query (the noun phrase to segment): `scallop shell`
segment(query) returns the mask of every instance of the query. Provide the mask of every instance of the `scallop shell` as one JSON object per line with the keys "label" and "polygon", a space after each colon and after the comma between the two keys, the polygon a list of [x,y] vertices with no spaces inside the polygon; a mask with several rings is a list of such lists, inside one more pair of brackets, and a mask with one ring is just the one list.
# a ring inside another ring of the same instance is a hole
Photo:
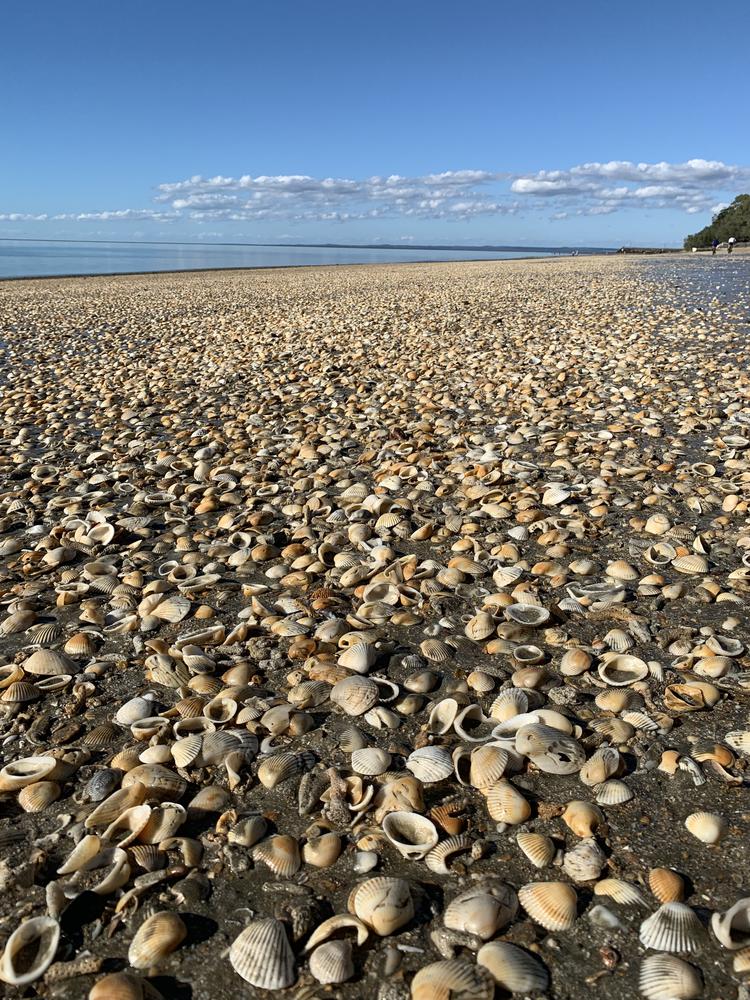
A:
{"label": "scallop shell", "polygon": [[436,827],[428,818],[417,813],[405,811],[391,811],[384,818],[382,824],[383,831],[388,839],[396,848],[403,857],[414,859],[421,859],[437,844],[439,839]]}
{"label": "scallop shell", "polygon": [[[172,594],[162,600],[153,608],[148,613],[163,621],[175,624],[183,620],[189,613],[192,605],[189,599],[180,594]],[[190,583],[196,583],[193,579]]]}
{"label": "scallop shell", "polygon": [[128,961],[131,966],[138,969],[150,969],[157,966],[182,943],[187,934],[187,930],[183,921],[177,914],[169,911],[159,911],[146,919],[141,925],[132,940],[128,950]]}
{"label": "scallop shell", "polygon": [[547,930],[554,932],[570,929],[575,922],[577,915],[577,895],[572,886],[561,882],[538,882],[525,885],[518,892],[519,901],[531,919]]}
{"label": "scallop shell", "polygon": [[685,821],[685,826],[692,835],[706,844],[714,844],[719,842],[725,835],[727,831],[727,823],[724,818],[716,814],[703,811],[699,811],[689,815]]}
{"label": "scallop shell", "polygon": [[421,968],[414,977],[411,984],[411,1000],[493,1000],[495,993],[495,982],[488,970],[461,959],[451,959],[432,963]]}
{"label": "scallop shell", "polygon": [[17,987],[23,987],[39,979],[51,965],[58,947],[60,932],[59,923],[51,917],[42,916],[27,919],[15,929],[8,939],[0,961],[0,979],[7,984]]}
{"label": "scallop shell", "polygon": [[652,868],[648,874],[648,881],[650,889],[660,903],[684,901],[686,894],[685,880],[676,872],[668,868]]}
{"label": "scallop shell", "polygon": [[482,946],[477,953],[477,963],[488,970],[497,984],[505,990],[512,993],[526,993],[546,990],[549,984],[549,974],[540,959],[516,945],[503,941],[492,941]]}
{"label": "scallop shell", "polygon": [[699,948],[704,938],[704,930],[695,912],[683,902],[669,902],[664,904],[641,924],[639,938],[643,946],[657,951],[676,952],[693,952]]}
{"label": "scallop shell", "polygon": [[541,869],[547,867],[552,861],[555,856],[556,850],[554,843],[549,836],[543,834],[523,831],[517,834],[516,841],[522,852],[535,867]]}
{"label": "scallop shell", "polygon": [[488,940],[510,923],[516,916],[518,909],[518,900],[512,887],[500,883],[487,885],[486,889],[480,885],[467,889],[454,898],[447,906],[443,915],[443,922],[446,928],[460,932],[474,935],[484,941]]}
{"label": "scallop shell", "polygon": [[[28,641],[36,645],[46,646],[51,645],[59,641],[63,635],[63,631],[60,625],[56,622],[45,622],[34,626],[28,630],[27,635]],[[66,648],[64,652],[74,655],[73,651]]]}
{"label": "scallop shell", "polygon": [[414,915],[414,906],[408,882],[402,878],[376,877],[368,880],[355,887],[349,895],[348,909],[380,936],[390,935],[410,921]]}
{"label": "scallop shell", "polygon": [[283,878],[289,877],[297,872],[302,864],[297,840],[293,837],[286,835],[275,835],[260,843],[254,848],[253,857],[256,862],[262,862],[277,875]]}
{"label": "scallop shell", "polygon": [[700,972],[690,964],[672,955],[656,954],[644,958],[641,964],[639,979],[639,991],[648,1000],[695,1000],[703,995],[703,984]]}
{"label": "scallop shell", "polygon": [[333,940],[320,945],[310,954],[309,965],[311,975],[321,984],[332,984],[345,982],[354,976],[355,969],[352,957],[352,946],[349,940]]}
{"label": "scallop shell", "polygon": [[618,779],[610,779],[602,783],[594,786],[594,790],[596,797],[596,801],[599,805],[606,806],[613,806],[623,804],[631,800],[634,796],[632,791],[626,783]]}
{"label": "scallop shell", "polygon": [[42,690],[36,685],[30,682],[23,680],[11,682],[4,690],[0,699],[3,703],[16,704],[22,704],[36,700],[42,696]]}
{"label": "scallop shell", "polygon": [[295,960],[283,924],[278,920],[270,918],[252,921],[240,934],[230,947],[229,960],[234,970],[240,977],[251,985],[263,990],[280,990],[291,986],[297,978]]}
{"label": "scallop shell", "polygon": [[406,767],[417,778],[425,784],[436,783],[450,776],[453,772],[453,763],[450,753],[444,747],[434,746],[426,746],[412,752],[406,760]]}

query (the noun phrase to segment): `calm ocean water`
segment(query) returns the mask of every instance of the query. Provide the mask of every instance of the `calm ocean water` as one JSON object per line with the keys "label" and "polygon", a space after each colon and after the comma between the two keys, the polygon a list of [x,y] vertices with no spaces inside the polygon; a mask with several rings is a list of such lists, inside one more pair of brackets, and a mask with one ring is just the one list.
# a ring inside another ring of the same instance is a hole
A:
{"label": "calm ocean water", "polygon": [[246,246],[86,243],[11,241],[0,240],[0,278],[171,271],[179,270],[346,264],[508,259],[530,256],[551,256],[565,251],[555,250],[501,251],[334,248],[277,246]]}

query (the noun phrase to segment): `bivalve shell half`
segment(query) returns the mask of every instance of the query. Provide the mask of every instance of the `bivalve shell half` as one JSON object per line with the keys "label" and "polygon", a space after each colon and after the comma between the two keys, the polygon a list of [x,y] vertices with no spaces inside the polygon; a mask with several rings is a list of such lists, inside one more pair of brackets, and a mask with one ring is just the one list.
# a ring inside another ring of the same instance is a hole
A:
{"label": "bivalve shell half", "polygon": [[354,717],[363,715],[376,705],[379,699],[379,687],[371,678],[356,674],[335,683],[330,692],[330,700],[341,708],[346,714]]}
{"label": "bivalve shell half", "polygon": [[390,935],[409,922],[414,916],[414,905],[409,885],[405,879],[386,877],[374,877],[355,887],[349,895],[348,909],[380,936]]}
{"label": "bivalve shell half", "polygon": [[443,915],[443,921],[446,928],[460,932],[474,935],[484,941],[488,940],[509,924],[516,916],[518,909],[518,899],[514,890],[509,886],[502,883],[489,883],[486,888],[480,885],[467,889],[454,898],[447,906]]}
{"label": "bivalve shell half", "polygon": [[392,761],[391,754],[379,748],[367,747],[353,751],[351,758],[351,769],[356,773],[365,776],[377,776],[387,771]]}
{"label": "bivalve shell half", "polygon": [[485,968],[461,959],[450,959],[429,964],[418,971],[411,983],[411,1000],[493,1000],[495,993],[495,982],[490,972]]}
{"label": "bivalve shell half", "polygon": [[526,993],[546,990],[549,984],[549,974],[539,958],[514,944],[503,941],[492,941],[482,946],[477,953],[477,963],[489,971],[498,986],[512,993]]}
{"label": "bivalve shell half", "polygon": [[403,811],[390,811],[383,820],[382,829],[388,839],[396,848],[403,857],[414,859],[422,859],[438,842],[439,836],[435,826],[430,819],[415,812]]}
{"label": "bivalve shell half", "polygon": [[280,990],[291,986],[297,978],[295,959],[283,925],[279,920],[269,918],[254,921],[247,926],[234,941],[229,951],[229,960],[233,968],[241,978],[256,988],[268,990]]}
{"label": "bivalve shell half", "polygon": [[639,991],[648,1000],[695,1000],[703,995],[703,984],[701,975],[698,969],[683,960],[671,955],[657,954],[644,958],[641,965],[639,977]]}
{"label": "bivalve shell half", "polygon": [[692,835],[706,844],[716,844],[725,836],[728,826],[724,818],[716,814],[704,811],[699,811],[689,815],[685,821],[685,826]]}
{"label": "bivalve shell half", "polygon": [[546,835],[540,833],[523,831],[518,833],[516,837],[516,842],[523,853],[536,868],[542,869],[548,866],[554,858],[556,853],[555,845],[551,838]]}
{"label": "bivalve shell half", "polygon": [[160,911],[147,918],[135,934],[128,950],[128,960],[131,966],[138,969],[149,969],[157,966],[182,943],[188,933],[184,923],[178,914],[167,911]]}
{"label": "bivalve shell half", "polygon": [[275,835],[260,843],[254,848],[253,855],[254,860],[262,862],[279,877],[286,878],[296,873],[300,869],[301,859],[297,839],[288,835]]}
{"label": "bivalve shell half", "polygon": [[577,896],[573,887],[566,883],[558,882],[535,882],[523,886],[518,892],[519,901],[531,919],[547,930],[554,932],[570,929],[575,922],[577,915]]}
{"label": "bivalve shell half", "polygon": [[53,961],[59,943],[60,929],[58,921],[46,915],[26,920],[16,928],[10,936],[0,959],[0,979],[7,984],[17,987],[24,987],[42,977]]}
{"label": "bivalve shell half", "polygon": [[711,927],[716,937],[723,947],[733,951],[748,947],[750,943],[750,898],[742,898],[724,913],[713,913],[711,920]]}
{"label": "bivalve shell half", "polygon": [[649,670],[647,663],[636,656],[625,654],[618,654],[604,658],[598,669],[598,674],[605,683],[611,686],[627,686],[642,680],[648,676]]}
{"label": "bivalve shell half", "polygon": [[426,746],[412,752],[406,760],[406,767],[415,777],[425,784],[435,783],[449,777],[453,772],[453,763],[450,752],[446,748],[438,746]]}
{"label": "bivalve shell half", "polygon": [[639,935],[641,943],[646,947],[657,951],[690,953],[699,949],[704,937],[704,929],[695,912],[686,904],[679,902],[669,902],[664,904],[641,924]]}

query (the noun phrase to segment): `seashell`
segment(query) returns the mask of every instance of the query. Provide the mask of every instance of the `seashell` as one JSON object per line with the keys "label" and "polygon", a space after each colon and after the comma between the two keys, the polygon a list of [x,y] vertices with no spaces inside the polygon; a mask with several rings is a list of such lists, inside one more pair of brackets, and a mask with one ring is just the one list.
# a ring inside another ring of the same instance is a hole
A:
{"label": "seashell", "polygon": [[377,659],[377,651],[371,643],[359,642],[350,646],[339,656],[338,661],[339,665],[360,674],[366,674],[370,668],[374,665]]}
{"label": "seashell", "polygon": [[451,756],[447,749],[437,746],[426,746],[412,752],[406,760],[406,767],[420,781],[425,784],[436,783],[450,776],[453,772],[453,764]]}
{"label": "seashell", "polygon": [[341,708],[347,715],[354,716],[363,715],[376,705],[379,699],[379,687],[372,679],[359,675],[353,675],[335,683],[330,692],[330,700]]}
{"label": "seashell", "polygon": [[529,723],[520,727],[516,733],[515,748],[518,753],[528,757],[540,770],[555,774],[571,774],[579,771],[585,760],[585,752],[577,741],[554,728],[540,723]]}
{"label": "seashell", "polygon": [[22,704],[34,701],[42,696],[42,692],[41,688],[34,684],[23,680],[14,681],[7,686],[0,697],[0,702],[11,704]]}
{"label": "seashell", "polygon": [[478,964],[488,970],[497,984],[505,990],[512,993],[526,993],[546,990],[549,984],[549,974],[540,959],[516,945],[503,941],[492,941],[482,946],[477,953],[476,959]]}
{"label": "seashell", "polygon": [[175,772],[161,765],[153,764],[141,764],[126,773],[122,781],[122,788],[124,789],[138,782],[144,786],[149,797],[161,801],[178,801],[183,795],[187,788],[187,782]]}
{"label": "seashell", "polygon": [[580,800],[574,800],[569,802],[562,816],[563,821],[576,836],[583,838],[591,837],[599,827],[605,823],[605,817],[601,810],[594,804]]}
{"label": "seashell", "polygon": [[453,855],[471,849],[472,842],[470,837],[464,834],[459,834],[450,837],[446,840],[439,843],[428,852],[425,857],[425,863],[430,870],[438,874],[449,874],[450,870],[447,864],[447,859]]}
{"label": "seashell", "polygon": [[287,835],[275,835],[260,843],[254,848],[253,855],[254,860],[261,862],[277,875],[283,878],[289,877],[297,872],[301,865],[301,861],[298,843],[295,838]]}
{"label": "seashell", "polygon": [[565,852],[563,860],[563,868],[567,875],[575,882],[583,882],[592,881],[599,878],[600,873],[607,863],[606,856],[593,838],[587,838],[582,840],[570,850]]}
{"label": "seashell", "polygon": [[348,914],[337,914],[325,920],[313,930],[305,946],[305,952],[309,951],[321,943],[327,940],[338,931],[352,929],[356,930],[357,938],[357,945],[360,947],[365,944],[369,936],[369,929],[358,917]]}
{"label": "seashell", "polygon": [[229,842],[245,847],[252,847],[265,836],[268,826],[267,822],[263,816],[256,815],[244,818],[238,821],[229,831],[227,837]]}
{"label": "seashell", "polygon": [[508,751],[498,746],[487,745],[482,747],[477,747],[471,751],[469,781],[472,786],[483,791],[502,778],[508,766],[510,758]]}
{"label": "seashell", "polygon": [[0,960],[0,979],[7,984],[16,987],[24,987],[42,977],[52,963],[59,943],[60,927],[56,920],[46,915],[27,919],[14,930],[8,939]]}
{"label": "seashell", "polygon": [[517,825],[524,822],[531,816],[531,806],[518,789],[505,779],[501,779],[487,790],[486,795],[487,810],[491,818],[497,822],[512,825]]}
{"label": "seashell", "polygon": [[495,981],[488,970],[461,959],[451,959],[432,963],[421,968],[414,977],[411,984],[411,1000],[469,1000],[493,1000],[495,993]]}
{"label": "seashell", "polygon": [[46,676],[52,676],[75,673],[75,664],[69,657],[54,650],[44,648],[37,650],[23,662],[23,669],[28,674]]}
{"label": "seashell", "polygon": [[318,868],[328,868],[336,862],[342,850],[342,842],[338,834],[329,832],[317,837],[309,838],[302,850],[302,860],[306,863]]}
{"label": "seashell", "polygon": [[434,704],[432,708],[428,719],[427,732],[438,735],[442,735],[446,733],[452,728],[459,709],[458,702],[452,698],[444,698]]}
{"label": "seashell", "polygon": [[144,718],[154,715],[155,703],[150,699],[138,696],[129,700],[122,705],[115,714],[114,721],[118,724],[124,727],[128,727]]}
{"label": "seashell", "polygon": [[692,835],[706,844],[714,844],[722,840],[727,831],[727,824],[724,818],[716,814],[704,811],[700,811],[690,814],[685,821],[685,826]]}
{"label": "seashell", "polygon": [[634,656],[626,654],[617,654],[606,658],[599,666],[598,673],[601,679],[610,686],[621,686],[630,685],[647,677],[649,672],[648,665],[642,660]]}
{"label": "seashell", "polygon": [[27,631],[34,623],[37,619],[35,612],[28,610],[19,610],[9,615],[0,625],[0,636],[5,637]]}
{"label": "seashell", "polygon": [[137,834],[137,839],[144,844],[156,844],[174,836],[187,819],[187,810],[177,803],[165,802],[150,809],[150,814],[146,823]]}
{"label": "seashell", "polygon": [[540,869],[547,867],[552,861],[556,853],[556,849],[552,839],[543,834],[523,831],[516,834],[516,842],[523,853],[534,866]]}
{"label": "seashell", "polygon": [[46,779],[52,775],[58,764],[57,759],[51,756],[32,756],[26,758],[22,758],[7,764],[0,771],[0,791],[4,792],[19,790],[25,787]]}
{"label": "seashell", "polygon": [[414,917],[414,906],[408,882],[402,878],[374,877],[356,886],[349,895],[348,908],[367,926],[380,936],[388,936],[409,922]]}
{"label": "seashell", "polygon": [[624,653],[635,645],[635,643],[631,635],[622,629],[611,629],[604,637],[603,642],[607,644],[611,650],[617,653]]}
{"label": "seashell", "polygon": [[509,688],[500,692],[490,708],[490,716],[498,722],[505,722],[528,711],[529,703],[529,696],[522,688]]}
{"label": "seashell", "polygon": [[259,765],[257,774],[258,779],[264,787],[271,789],[282,782],[303,772],[314,765],[316,759],[309,752],[295,753],[283,751],[264,758]]}
{"label": "seashell", "polygon": [[620,754],[614,747],[600,747],[580,769],[579,778],[582,783],[590,787],[604,782],[619,772],[622,765]]}
{"label": "seashell", "polygon": [[43,780],[22,788],[18,796],[18,803],[25,812],[32,813],[42,812],[45,808],[60,797],[61,791],[60,785],[56,782]]}
{"label": "seashell", "polygon": [[114,792],[98,805],[86,818],[83,825],[87,830],[97,826],[108,826],[118,818],[125,810],[141,804],[146,800],[147,788],[140,782],[135,782]]}
{"label": "seashell", "polygon": [[383,820],[382,825],[383,831],[388,839],[396,848],[403,857],[414,859],[422,859],[438,842],[438,834],[434,823],[426,817],[414,812],[396,810],[389,812]]}
{"label": "seashell", "polygon": [[569,884],[558,882],[535,882],[523,886],[518,892],[519,901],[531,919],[547,930],[554,932],[570,929],[575,922],[577,914],[577,898],[575,890]]}
{"label": "seashell", "polygon": [[695,912],[683,902],[668,902],[661,905],[658,910],[641,924],[639,936],[642,946],[658,951],[675,952],[692,952],[700,948],[704,935],[704,930]]}
{"label": "seashell", "polygon": [[88,994],[88,1000],[164,1000],[161,994],[149,983],[130,973],[124,972],[108,974],[94,984]]}
{"label": "seashell", "polygon": [[105,722],[95,727],[86,734],[82,741],[86,746],[96,750],[105,748],[122,739],[123,729],[110,722]]}
{"label": "seashell", "polygon": [[351,758],[351,768],[355,773],[366,776],[374,776],[382,774],[390,767],[392,758],[388,752],[377,748],[367,747],[353,752]]}
{"label": "seashell", "polygon": [[474,642],[480,642],[488,638],[494,634],[496,629],[496,623],[492,616],[486,612],[482,611],[471,617],[465,626],[464,631],[465,635]]}
{"label": "seashell", "polygon": [[203,736],[195,734],[176,740],[171,746],[170,750],[175,763],[178,768],[188,768],[198,759],[201,753],[203,741]]}
{"label": "seashell", "polygon": [[[34,626],[27,631],[27,637],[29,641],[36,645],[40,645],[44,646],[51,645],[59,641],[63,635],[63,631],[60,625],[56,622],[46,622]],[[72,656],[75,655],[72,650],[66,648],[65,652]],[[83,655],[87,655],[84,651]]]}
{"label": "seashell", "polygon": [[646,905],[647,901],[642,891],[636,886],[624,880],[616,878],[607,878],[597,882],[594,888],[594,894],[606,896],[623,905],[629,906]]}
{"label": "seashell", "polygon": [[711,928],[721,945],[729,950],[735,951],[747,947],[750,943],[750,898],[743,898],[738,901],[724,913],[713,913],[711,919]]}
{"label": "seashell", "polygon": [[677,872],[667,868],[654,868],[649,870],[648,879],[649,887],[654,895],[661,903],[679,901],[684,901],[686,893],[685,881]]}
{"label": "seashell", "polygon": [[138,969],[150,969],[157,966],[182,943],[188,931],[179,915],[168,911],[159,911],[146,919],[140,926],[132,940],[128,950],[128,961],[131,966]]}
{"label": "seashell", "polygon": [[586,651],[582,649],[571,649],[564,654],[560,662],[560,672],[566,676],[578,676],[586,672],[592,664],[593,660],[592,656]]}
{"label": "seashell", "polygon": [[280,990],[291,986],[296,980],[296,963],[283,924],[278,920],[270,918],[252,921],[240,934],[230,947],[229,960],[233,968],[241,978],[253,986],[267,990]]}
{"label": "seashell", "polygon": [[703,995],[703,984],[700,972],[692,965],[672,955],[657,954],[648,956],[642,960],[639,976],[639,991],[648,1000],[695,1000]]}
{"label": "seashell", "polygon": [[352,957],[352,946],[349,940],[333,940],[320,945],[310,954],[309,965],[311,975],[321,984],[328,984],[343,983],[354,976],[355,969]]}
{"label": "seashell", "polygon": [[535,604],[513,604],[504,608],[505,617],[509,620],[530,628],[538,627],[547,622],[550,617],[550,613],[547,609]]}
{"label": "seashell", "polygon": [[688,555],[680,556],[672,560],[671,566],[679,572],[686,574],[703,574],[708,572],[709,568],[708,560],[703,555],[697,554],[692,554]]}
{"label": "seashell", "polygon": [[661,535],[667,532],[672,526],[668,517],[661,512],[657,512],[648,518],[644,526],[644,531],[653,535]]}
{"label": "seashell", "polygon": [[443,915],[444,926],[449,929],[474,935],[484,941],[488,940],[513,921],[518,911],[518,900],[513,889],[502,883],[494,883],[485,888],[478,885],[462,892],[449,903]]}
{"label": "seashell", "polygon": [[99,639],[98,634],[90,632],[83,631],[74,634],[67,640],[64,646],[64,652],[72,657],[76,657],[80,658],[93,656],[99,645]]}
{"label": "seashell", "polygon": [[[190,600],[182,594],[172,594],[157,603],[148,613],[163,621],[175,624],[183,620],[189,613],[192,606]],[[193,585],[198,578],[195,578],[189,582]]]}
{"label": "seashell", "polygon": [[632,791],[626,783],[618,779],[610,779],[602,783],[594,786],[594,790],[597,804],[604,806],[613,806],[623,804],[629,801],[634,797]]}
{"label": "seashell", "polygon": [[146,826],[151,816],[151,806],[144,803],[127,808],[115,819],[108,826],[101,836],[102,842],[114,841],[117,847],[122,848],[134,841]]}

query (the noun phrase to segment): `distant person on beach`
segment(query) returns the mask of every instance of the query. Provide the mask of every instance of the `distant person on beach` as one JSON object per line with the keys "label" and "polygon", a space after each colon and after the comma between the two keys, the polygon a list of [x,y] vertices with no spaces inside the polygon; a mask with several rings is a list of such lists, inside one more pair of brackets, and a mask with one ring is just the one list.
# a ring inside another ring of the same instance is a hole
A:
{"label": "distant person on beach", "polygon": [[719,246],[719,242],[717,238],[714,238],[711,245],[712,245],[712,255],[716,254],[717,247]]}
{"label": "distant person on beach", "polygon": [[736,242],[736,238],[731,236],[728,240],[728,254],[731,254],[733,250],[734,245]]}

